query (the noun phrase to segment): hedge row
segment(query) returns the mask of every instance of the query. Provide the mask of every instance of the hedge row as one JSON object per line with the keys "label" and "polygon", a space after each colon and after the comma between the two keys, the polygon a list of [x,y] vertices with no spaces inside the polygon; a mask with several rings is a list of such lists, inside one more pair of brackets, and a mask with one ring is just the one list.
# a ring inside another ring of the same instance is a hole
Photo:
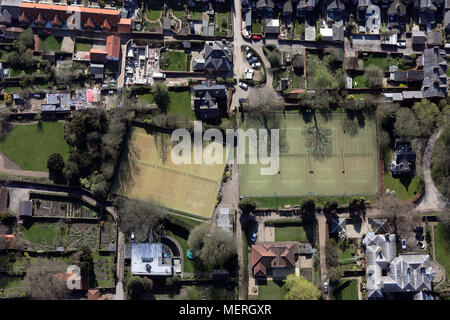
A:
{"label": "hedge row", "polygon": [[301,224],[303,223],[302,219],[274,219],[272,220],[265,220],[264,224],[267,225],[273,226],[280,225],[285,225],[283,226],[290,225],[296,225]]}

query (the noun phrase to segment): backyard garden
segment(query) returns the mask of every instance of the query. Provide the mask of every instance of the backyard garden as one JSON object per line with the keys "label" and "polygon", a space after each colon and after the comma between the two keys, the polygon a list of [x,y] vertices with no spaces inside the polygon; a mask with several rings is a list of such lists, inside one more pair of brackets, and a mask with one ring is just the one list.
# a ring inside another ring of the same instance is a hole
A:
{"label": "backyard garden", "polygon": [[445,268],[446,278],[450,280],[450,228],[446,224],[440,223],[435,226],[434,230],[435,250],[435,254],[436,254],[435,258],[441,266]]}
{"label": "backyard garden", "polygon": [[343,81],[342,64],[343,54],[338,48],[333,48],[320,51],[307,51],[306,56],[306,85],[308,89],[322,90],[327,89],[337,89]]}
{"label": "backyard garden", "polygon": [[188,66],[188,55],[183,51],[167,50],[161,53],[161,55],[160,66],[162,70],[173,71],[189,71]]}
{"label": "backyard garden", "polygon": [[300,219],[279,219],[277,220],[266,220],[265,223],[266,226],[271,226],[275,228],[275,241],[291,241],[308,242],[314,245],[315,243],[315,229],[313,221],[303,221]]}
{"label": "backyard garden", "polygon": [[62,38],[60,37],[56,37],[52,35],[53,36],[44,37],[40,37],[39,40],[39,44],[38,49],[41,51],[59,51],[61,50],[62,42]]}
{"label": "backyard garden", "polygon": [[[172,114],[177,113],[187,115],[191,120],[195,120],[195,114],[191,107],[191,95],[189,90],[184,90],[180,91],[168,91],[169,99],[169,103],[166,112],[168,114]],[[150,92],[145,94],[141,94],[137,97],[148,104],[154,104],[154,97]]]}
{"label": "backyard garden", "polygon": [[331,290],[331,299],[334,300],[358,300],[358,281],[355,279],[343,279],[340,283]]}

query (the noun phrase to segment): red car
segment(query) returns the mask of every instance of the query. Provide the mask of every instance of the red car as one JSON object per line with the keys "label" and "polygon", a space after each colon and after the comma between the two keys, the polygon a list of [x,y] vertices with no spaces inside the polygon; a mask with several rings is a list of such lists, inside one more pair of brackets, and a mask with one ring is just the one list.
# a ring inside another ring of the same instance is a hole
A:
{"label": "red car", "polygon": [[261,36],[257,35],[253,35],[252,39],[255,40],[260,40],[261,38]]}
{"label": "red car", "polygon": [[47,29],[43,29],[42,31],[44,34],[48,34],[48,35],[52,34],[52,31]]}

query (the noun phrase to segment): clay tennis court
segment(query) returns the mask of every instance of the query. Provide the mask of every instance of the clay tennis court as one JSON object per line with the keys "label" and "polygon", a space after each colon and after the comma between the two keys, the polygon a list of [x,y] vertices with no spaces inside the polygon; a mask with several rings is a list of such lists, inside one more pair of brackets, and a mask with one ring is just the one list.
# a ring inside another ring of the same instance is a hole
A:
{"label": "clay tennis court", "polygon": [[193,164],[174,164],[170,157],[172,146],[170,135],[161,133],[149,134],[142,128],[134,127],[126,149],[122,157],[120,168],[113,186],[113,193],[130,198],[155,201],[163,206],[174,210],[208,218],[212,215],[225,166],[224,164],[199,165]]}
{"label": "clay tennis court", "polygon": [[[317,119],[319,127],[326,127],[331,131],[332,147],[332,152],[323,159],[314,158],[306,143],[305,132],[306,128],[313,125],[313,121],[306,123],[302,115],[295,113],[287,113],[282,116],[286,131],[286,140],[288,148],[280,154],[280,170],[278,174],[272,175],[260,175],[261,164],[240,164],[240,195],[244,197],[272,197],[276,194],[281,197],[291,197],[311,195],[372,195],[378,192],[377,158],[376,125],[374,120],[365,119],[364,126],[360,128],[357,135],[352,137],[344,132],[341,122],[346,113],[333,113],[327,121],[317,112]],[[249,150],[245,150],[247,157]]]}

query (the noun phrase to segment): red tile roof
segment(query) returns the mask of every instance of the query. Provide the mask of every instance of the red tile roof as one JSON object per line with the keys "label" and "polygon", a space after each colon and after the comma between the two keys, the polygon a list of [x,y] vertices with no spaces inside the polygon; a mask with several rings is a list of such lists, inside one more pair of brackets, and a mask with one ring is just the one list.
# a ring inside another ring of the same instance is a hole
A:
{"label": "red tile roof", "polygon": [[106,41],[106,45],[107,59],[112,60],[118,60],[120,55],[120,40],[119,36],[111,35],[107,37]]}
{"label": "red tile roof", "polygon": [[88,300],[99,300],[100,298],[100,294],[98,289],[91,289],[93,290],[88,290]]}
{"label": "red tile roof", "polygon": [[30,23],[30,21],[26,14],[24,13],[26,12],[22,12],[20,16],[19,17],[19,22],[24,23]]}
{"label": "red tile roof", "polygon": [[35,20],[35,23],[38,24],[45,25],[46,23],[46,21],[40,12]]}
{"label": "red tile roof", "polygon": [[90,28],[94,29],[95,27],[94,23],[93,22],[89,16],[84,24],[84,28]]}
{"label": "red tile roof", "polygon": [[295,268],[295,255],[298,251],[298,244],[290,243],[286,243],[274,242],[272,243],[265,243],[256,245],[252,245],[251,260],[253,272],[255,276],[257,275],[266,276],[268,270],[274,267],[281,268]]}
{"label": "red tile roof", "polygon": [[107,31],[111,30],[111,26],[108,20],[106,19],[105,19],[102,24],[101,27],[102,30],[109,30]]}
{"label": "red tile roof", "polygon": [[52,19],[51,24],[54,26],[58,26],[59,28],[62,24],[61,20],[58,15],[59,14],[55,14],[54,18]]}

